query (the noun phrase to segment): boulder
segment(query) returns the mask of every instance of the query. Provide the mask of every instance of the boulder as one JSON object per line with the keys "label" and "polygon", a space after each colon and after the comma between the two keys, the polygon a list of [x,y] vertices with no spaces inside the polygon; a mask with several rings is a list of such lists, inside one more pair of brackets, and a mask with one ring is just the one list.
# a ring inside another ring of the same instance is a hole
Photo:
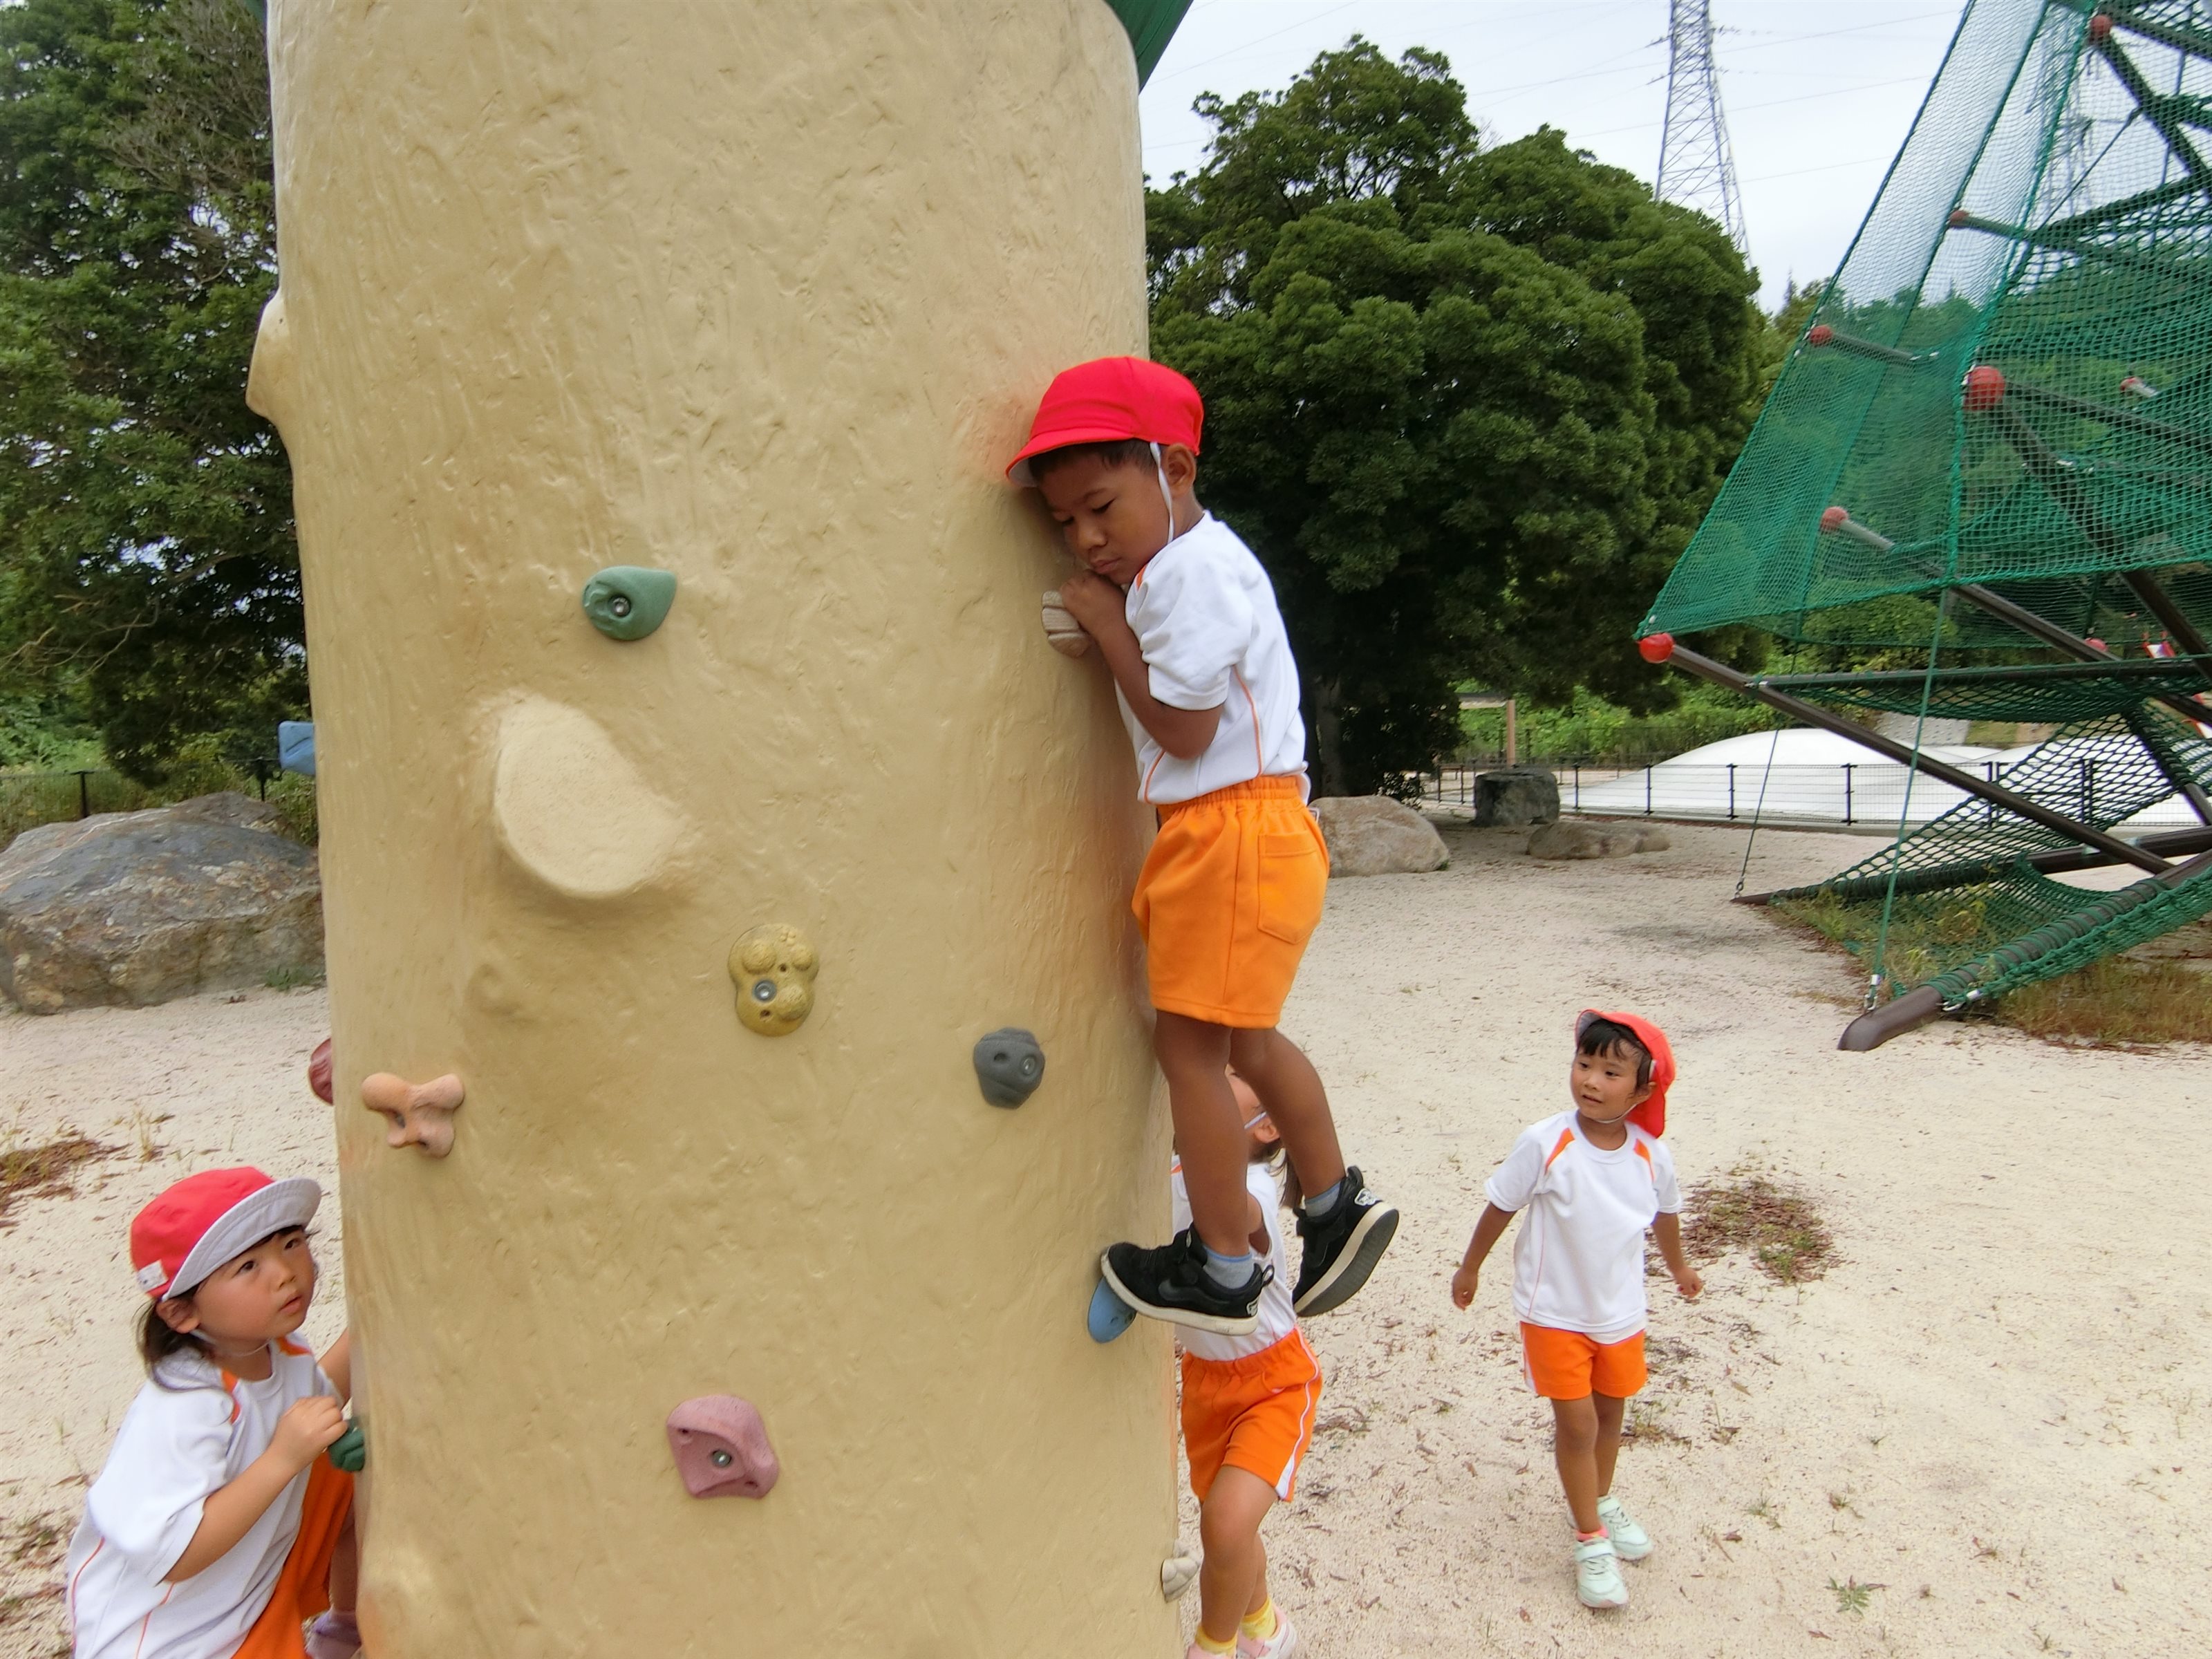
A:
{"label": "boulder", "polygon": [[228,792],[148,811],[103,815],[26,830],[0,852],[0,988],[27,1012],[46,1013],[94,1005],[146,1006],[204,990],[257,985],[276,969],[315,970],[321,963],[323,933],[318,862],[314,851],[270,831],[277,816],[265,804]]}
{"label": "boulder", "polygon": [[1332,878],[1428,872],[1443,867],[1449,860],[1437,829],[1416,811],[1383,796],[1324,798],[1312,803],[1329,850]]}
{"label": "boulder", "polygon": [[1508,827],[1550,823],[1559,818],[1560,801],[1555,775],[1547,769],[1531,765],[1501,768],[1476,775],[1474,823],[1480,827]]}
{"label": "boulder", "polygon": [[1531,834],[1528,848],[1529,856],[1554,860],[1595,859],[1666,850],[1671,843],[1665,831],[1655,824],[1576,819],[1563,819],[1539,827]]}

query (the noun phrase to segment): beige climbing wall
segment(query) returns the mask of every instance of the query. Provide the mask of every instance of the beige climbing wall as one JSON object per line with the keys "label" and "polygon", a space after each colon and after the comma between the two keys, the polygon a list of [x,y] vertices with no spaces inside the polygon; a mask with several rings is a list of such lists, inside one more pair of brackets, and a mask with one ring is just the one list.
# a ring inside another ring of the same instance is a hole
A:
{"label": "beige climbing wall", "polygon": [[[1164,1226],[1164,1127],[1151,1097],[1127,892],[1144,840],[1125,744],[1101,677],[1047,647],[1036,605],[1060,568],[1048,529],[999,473],[1051,372],[1085,356],[1142,349],[1141,199],[1132,52],[1104,0],[659,0],[276,1],[270,9],[283,289],[264,323],[251,396],[282,428],[295,468],[319,746],[348,1275],[372,1447],[364,1614],[374,1659],[515,1659],[515,1656],[1164,1655],[1175,1639],[1157,1577],[1174,1531],[1168,1343],[1159,1326],[1094,1347],[1082,1320],[1103,1244]],[[759,1406],[783,1468],[765,1501],[689,1498],[673,1468],[662,1421],[685,1398],[724,1392]],[[820,955],[811,1018],[779,1038],[742,1028],[726,958],[741,932],[764,921],[797,926]],[[358,1091],[372,1072],[465,1081],[450,1157],[389,1149]],[[603,638],[579,609],[586,578],[620,563],[670,569],[681,584],[666,624],[635,644]],[[1018,1111],[984,1103],[969,1057],[981,1033],[1031,1027],[1048,1055],[1043,1088]]]}

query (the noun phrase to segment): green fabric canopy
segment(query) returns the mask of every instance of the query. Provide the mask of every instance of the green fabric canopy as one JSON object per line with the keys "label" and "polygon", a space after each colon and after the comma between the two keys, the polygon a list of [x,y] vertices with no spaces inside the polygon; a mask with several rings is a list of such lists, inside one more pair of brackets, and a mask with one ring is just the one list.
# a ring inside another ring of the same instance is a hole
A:
{"label": "green fabric canopy", "polygon": [[1137,64],[1140,87],[1146,82],[1191,4],[1191,0],[1107,0],[1130,38]]}

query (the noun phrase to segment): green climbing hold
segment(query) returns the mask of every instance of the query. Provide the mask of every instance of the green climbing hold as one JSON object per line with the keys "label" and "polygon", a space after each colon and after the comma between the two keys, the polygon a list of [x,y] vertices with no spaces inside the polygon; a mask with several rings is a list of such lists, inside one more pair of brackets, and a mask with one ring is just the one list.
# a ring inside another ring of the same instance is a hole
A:
{"label": "green climbing hold", "polygon": [[666,618],[677,592],[678,580],[673,572],[649,568],[622,566],[602,568],[586,583],[581,594],[582,609],[593,625],[610,638],[625,641],[639,640],[655,631]]}
{"label": "green climbing hold", "polygon": [[328,1447],[326,1455],[331,1464],[339,1470],[349,1474],[359,1474],[364,1469],[367,1460],[365,1432],[359,1419],[350,1419],[344,1432]]}

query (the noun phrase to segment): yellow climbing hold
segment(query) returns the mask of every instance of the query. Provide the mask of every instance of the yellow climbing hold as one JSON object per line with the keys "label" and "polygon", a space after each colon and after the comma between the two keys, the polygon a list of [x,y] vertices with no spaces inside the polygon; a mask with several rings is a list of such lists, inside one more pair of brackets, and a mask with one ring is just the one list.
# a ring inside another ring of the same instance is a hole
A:
{"label": "yellow climbing hold", "polygon": [[812,984],[818,969],[818,957],[812,945],[799,930],[787,924],[769,923],[754,927],[740,937],[731,951],[727,966],[736,986],[738,1017],[749,1028],[767,1036],[782,1036],[795,1030],[807,1018],[815,1002]]}

